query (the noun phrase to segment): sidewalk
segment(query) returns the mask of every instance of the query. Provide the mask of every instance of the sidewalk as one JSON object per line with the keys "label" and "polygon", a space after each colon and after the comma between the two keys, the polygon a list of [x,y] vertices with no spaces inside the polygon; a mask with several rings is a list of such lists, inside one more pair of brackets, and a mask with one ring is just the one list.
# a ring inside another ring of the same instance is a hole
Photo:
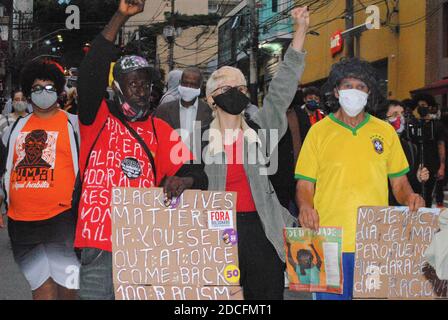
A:
{"label": "sidewalk", "polygon": [[0,229],[0,300],[31,300],[32,298],[31,292],[28,284],[24,276],[23,276],[13,258],[7,229]]}

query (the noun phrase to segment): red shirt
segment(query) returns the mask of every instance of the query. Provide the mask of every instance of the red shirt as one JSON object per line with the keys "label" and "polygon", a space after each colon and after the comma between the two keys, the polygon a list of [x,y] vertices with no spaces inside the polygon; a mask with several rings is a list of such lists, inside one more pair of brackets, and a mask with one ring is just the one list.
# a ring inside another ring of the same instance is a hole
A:
{"label": "red shirt", "polygon": [[243,133],[240,132],[237,139],[233,145],[224,145],[227,158],[227,166],[226,189],[227,192],[237,192],[237,204],[236,206],[237,212],[253,212],[257,211],[252,194],[249,181],[246,174],[243,163]]}
{"label": "red shirt", "polygon": [[311,115],[309,117],[311,125],[313,125],[322,120],[325,116],[318,110]]}
{"label": "red shirt", "polygon": [[[78,219],[75,242],[75,247],[82,248],[96,248],[112,252],[111,233],[111,192],[113,187],[126,187],[149,188],[158,185],[165,176],[174,176],[184,163],[192,158],[192,154],[181,141],[177,133],[165,122],[159,119],[153,119],[158,139],[154,136],[151,118],[142,122],[129,123],[132,128],[141,136],[154,156],[157,173],[157,180],[155,184],[153,171],[150,160],[138,141],[133,137],[125,126],[114,116],[110,112],[105,102],[103,102],[92,125],[80,125],[81,140],[80,161],[80,168],[83,180],[81,200],[79,206]],[[100,135],[90,156],[86,171],[85,166],[89,152],[104,123],[106,124]]]}

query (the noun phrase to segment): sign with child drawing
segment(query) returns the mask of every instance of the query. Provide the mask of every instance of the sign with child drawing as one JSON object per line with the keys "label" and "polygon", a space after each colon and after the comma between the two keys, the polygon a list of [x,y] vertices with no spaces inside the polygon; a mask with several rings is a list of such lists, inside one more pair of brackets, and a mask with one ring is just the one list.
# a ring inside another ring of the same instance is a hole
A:
{"label": "sign with child drawing", "polygon": [[287,271],[289,282],[289,287],[291,291],[321,292],[341,294],[343,293],[342,250],[342,228],[325,228],[320,228],[318,232],[302,228],[285,228],[284,233],[285,246],[287,257]]}

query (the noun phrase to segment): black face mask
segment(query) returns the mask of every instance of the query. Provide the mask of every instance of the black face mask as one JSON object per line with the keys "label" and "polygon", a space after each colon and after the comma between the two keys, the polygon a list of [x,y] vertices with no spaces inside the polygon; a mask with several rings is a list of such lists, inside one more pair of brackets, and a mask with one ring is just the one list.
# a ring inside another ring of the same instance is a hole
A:
{"label": "black face mask", "polygon": [[306,105],[307,109],[314,112],[315,111],[319,109],[320,105],[316,100],[311,100],[306,103]]}
{"label": "black face mask", "polygon": [[424,117],[428,116],[429,112],[429,108],[425,107],[418,107],[417,112],[418,110],[419,115],[423,118],[426,118]]}
{"label": "black face mask", "polygon": [[237,115],[242,113],[246,108],[251,100],[247,96],[235,87],[224,93],[213,98],[217,106],[224,110],[226,112],[233,115]]}

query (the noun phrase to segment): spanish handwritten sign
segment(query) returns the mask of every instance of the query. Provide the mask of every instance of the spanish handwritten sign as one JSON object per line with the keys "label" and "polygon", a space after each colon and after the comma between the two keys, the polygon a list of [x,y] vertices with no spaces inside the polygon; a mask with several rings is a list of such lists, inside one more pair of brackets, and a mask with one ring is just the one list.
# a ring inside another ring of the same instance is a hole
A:
{"label": "spanish handwritten sign", "polygon": [[138,188],[115,188],[112,192],[112,225],[113,261],[114,284],[116,291],[116,298],[126,300],[194,300],[211,299],[215,300],[242,299],[242,290],[239,286],[240,271],[238,267],[238,256],[236,224],[236,193],[186,190],[180,198],[168,207],[165,206],[163,190],[159,188],[142,189]]}
{"label": "spanish handwritten sign", "polygon": [[438,223],[439,209],[422,209],[417,212],[410,212],[407,207],[363,207],[358,210],[357,225],[355,270],[353,298],[366,299],[393,299],[397,300],[410,299],[414,300],[423,299],[447,299],[447,281],[442,281],[438,279],[435,272],[425,260],[424,253],[429,246],[435,234],[439,228]]}

